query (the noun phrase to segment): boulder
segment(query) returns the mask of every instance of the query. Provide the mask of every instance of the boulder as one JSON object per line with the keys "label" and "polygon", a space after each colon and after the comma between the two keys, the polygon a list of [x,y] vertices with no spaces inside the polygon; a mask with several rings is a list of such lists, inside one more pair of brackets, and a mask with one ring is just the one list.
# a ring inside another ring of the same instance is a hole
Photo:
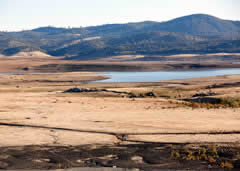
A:
{"label": "boulder", "polygon": [[144,96],[152,97],[156,97],[156,95],[152,92],[148,92],[144,94],[146,95]]}
{"label": "boulder", "polygon": [[69,89],[63,92],[66,93],[75,93],[88,92],[89,90],[84,88],[78,89],[80,88],[73,88]]}

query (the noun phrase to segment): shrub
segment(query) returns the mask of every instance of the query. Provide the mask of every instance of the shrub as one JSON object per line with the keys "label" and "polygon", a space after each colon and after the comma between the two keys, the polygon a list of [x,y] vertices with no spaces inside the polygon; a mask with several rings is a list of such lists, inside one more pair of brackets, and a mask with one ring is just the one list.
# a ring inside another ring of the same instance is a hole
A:
{"label": "shrub", "polygon": [[220,167],[222,168],[233,169],[235,167],[232,165],[233,164],[227,161],[223,162],[221,162]]}

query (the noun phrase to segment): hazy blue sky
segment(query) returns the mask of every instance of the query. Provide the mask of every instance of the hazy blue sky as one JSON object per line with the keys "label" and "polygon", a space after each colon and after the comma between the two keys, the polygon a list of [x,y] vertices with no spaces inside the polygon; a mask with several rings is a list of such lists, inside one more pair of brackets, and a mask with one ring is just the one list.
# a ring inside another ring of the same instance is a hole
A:
{"label": "hazy blue sky", "polygon": [[223,19],[240,20],[240,0],[0,0],[0,30],[13,30],[30,29],[38,27],[51,25],[52,26],[65,27],[69,26],[74,27],[105,24],[114,23],[123,23],[149,20],[158,21],[166,21],[181,16],[198,13],[203,13],[213,15]]}

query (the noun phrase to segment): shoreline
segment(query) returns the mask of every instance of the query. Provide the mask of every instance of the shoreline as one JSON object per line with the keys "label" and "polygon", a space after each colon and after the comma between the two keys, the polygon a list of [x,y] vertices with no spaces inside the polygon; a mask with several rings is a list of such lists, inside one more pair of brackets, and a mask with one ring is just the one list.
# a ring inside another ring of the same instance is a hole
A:
{"label": "shoreline", "polygon": [[181,61],[174,63],[171,62],[165,63],[150,61],[146,62],[142,61],[138,62],[119,62],[113,61],[115,62],[103,61],[74,61],[55,59],[50,58],[48,59],[42,58],[44,59],[32,57],[31,59],[27,58],[27,59],[16,58],[16,59],[7,58],[1,59],[0,72],[21,72],[25,73],[30,72],[53,72],[51,73],[60,72],[71,72],[78,71],[76,72],[89,71],[93,72],[123,71],[160,71],[167,70],[165,71],[191,70],[213,69],[232,68],[240,68],[240,63],[233,63],[224,61],[221,63],[216,63],[216,61],[212,61],[208,63],[203,62],[205,61],[200,62],[192,61],[192,63]]}
{"label": "shoreline", "polygon": [[[8,62],[8,66],[3,61],[1,71],[21,71],[25,66],[30,68],[21,75],[0,75],[0,168],[7,169],[60,169],[76,167],[109,167],[158,169],[165,168],[173,169],[200,168],[205,169],[219,167],[221,163],[227,161],[236,167],[235,161],[228,157],[213,158],[215,162],[209,164],[209,160],[186,160],[185,149],[195,154],[194,149],[204,150],[215,144],[218,154],[227,147],[233,154],[223,153],[228,156],[235,155],[235,150],[240,148],[240,126],[240,102],[236,99],[240,99],[240,75],[229,75],[179,80],[157,81],[153,82],[111,83],[88,82],[105,78],[95,72],[60,72],[62,65],[57,72],[49,73],[45,72],[31,73],[33,67],[48,63],[55,63],[56,61],[34,62],[30,65],[27,60],[20,63]],[[222,103],[215,104],[210,101],[200,102],[200,100],[212,100],[214,99],[223,99]],[[79,88],[81,92],[71,93],[63,93],[71,88]],[[180,155],[178,159],[170,158],[171,154],[175,156]],[[163,156],[158,158],[155,156]]]}

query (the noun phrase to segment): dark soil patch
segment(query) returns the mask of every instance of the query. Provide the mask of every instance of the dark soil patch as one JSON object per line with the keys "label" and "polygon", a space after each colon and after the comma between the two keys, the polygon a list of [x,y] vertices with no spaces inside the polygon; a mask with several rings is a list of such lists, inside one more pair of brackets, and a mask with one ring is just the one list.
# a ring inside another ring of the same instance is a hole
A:
{"label": "dark soil patch", "polygon": [[88,71],[101,71],[99,72],[106,71],[135,71],[144,70],[144,67],[139,65],[130,65],[112,64],[46,64],[48,65],[44,65],[38,66],[33,68],[33,70],[43,72],[69,72]]}
{"label": "dark soil patch", "polygon": [[116,95],[118,95],[122,97],[123,96],[131,98],[137,98],[152,97],[156,97],[156,95],[152,92],[142,93],[138,95],[135,94],[131,92],[114,91],[113,90],[101,89],[94,89],[78,88],[71,88],[69,89],[64,91],[63,93],[105,93],[103,92],[108,93],[112,93]]}
{"label": "dark soil patch", "polygon": [[219,95],[217,93],[213,92],[208,92],[206,93],[197,93],[192,96],[193,97],[201,97],[214,96]]}
{"label": "dark soil patch", "polygon": [[240,64],[236,64],[222,63],[223,64],[217,63],[212,64],[210,63],[188,63],[183,62],[179,63],[164,64],[160,63],[134,63],[130,64],[122,63],[90,63],[74,64],[70,63],[64,64],[58,64],[56,63],[37,66],[30,68],[34,71],[41,72],[69,72],[88,71],[100,72],[121,71],[149,71],[170,70],[187,70],[192,69],[197,70],[206,69],[227,68],[239,68]]}
{"label": "dark soil patch", "polygon": [[[94,148],[90,145],[80,146],[36,146],[14,147],[0,147],[0,169],[60,169],[76,167],[109,167],[132,168],[137,168],[150,170],[153,169],[197,169],[220,168],[222,163],[230,163],[234,168],[239,168],[239,164],[240,158],[239,154],[240,148],[234,147],[218,147],[212,151],[206,150],[204,152],[204,148],[209,149],[207,145],[203,146],[199,145],[181,144],[177,145],[169,144],[131,144],[127,145],[105,146],[98,146]],[[207,154],[207,159],[192,160],[191,156],[198,156],[198,154]],[[133,157],[143,159],[140,162],[135,160]],[[174,154],[179,154],[180,155],[174,158]],[[214,159],[211,158],[213,155]],[[197,151],[202,151],[201,153]]]}
{"label": "dark soil patch", "polygon": [[236,82],[234,83],[230,83],[216,84],[205,87],[208,89],[221,88],[239,87],[240,86],[240,82]]}
{"label": "dark soil patch", "polygon": [[192,102],[201,103],[208,103],[215,104],[219,103],[219,101],[218,103],[219,99],[214,97],[194,97],[196,98],[184,99],[184,101]]}

